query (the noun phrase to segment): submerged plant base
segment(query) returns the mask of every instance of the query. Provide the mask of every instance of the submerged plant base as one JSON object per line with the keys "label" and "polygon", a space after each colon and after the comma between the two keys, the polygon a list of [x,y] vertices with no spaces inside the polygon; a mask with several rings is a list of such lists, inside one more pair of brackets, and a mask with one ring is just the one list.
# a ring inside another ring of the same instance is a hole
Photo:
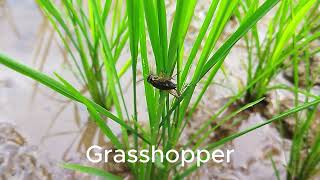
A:
{"label": "submerged plant base", "polygon": [[[274,104],[274,102],[269,102],[268,106],[266,106],[265,110],[263,115],[267,118],[271,117],[277,113],[283,112],[294,107],[294,99],[287,97],[287,98],[280,100],[279,100],[278,104]],[[295,127],[296,129],[296,121],[294,116],[284,118],[282,121],[279,121],[274,124],[275,126],[283,137],[292,140],[293,137],[295,132],[296,132]],[[320,108],[318,108],[316,112],[315,118],[312,123],[310,127],[310,131],[307,136],[305,141],[307,145],[311,145],[315,139],[320,127]],[[304,121],[303,117],[305,117],[307,113],[303,112],[297,115],[299,116],[301,121],[303,120]]]}
{"label": "submerged plant base", "polygon": [[[282,166],[285,159],[284,155],[289,152],[289,140],[282,141],[278,132],[274,126],[270,125],[258,130],[224,145],[223,148],[235,148],[235,153],[231,164],[217,164],[209,163],[200,168],[198,172],[192,174],[191,178],[218,179],[274,179],[274,173],[271,165],[270,156],[273,156],[282,177],[286,176],[285,168]],[[215,142],[222,138],[240,131],[257,123],[262,122],[265,120],[257,108],[250,108],[252,109],[242,112],[216,130],[212,134],[204,144]],[[219,100],[215,100],[213,104],[205,104],[206,110],[202,108],[197,109],[188,126],[188,130],[186,130],[186,134],[182,140],[182,142],[192,137],[194,131],[201,126],[201,123],[205,122],[206,119],[210,118],[210,114],[206,111],[214,112],[225,103],[229,100],[227,98]],[[238,109],[240,105],[233,105],[220,117],[224,117]],[[215,126],[219,120],[212,122],[212,126]]]}
{"label": "submerged plant base", "polygon": [[[307,62],[311,64],[309,65],[308,69],[306,63],[303,59],[301,60],[300,61],[298,65],[298,72],[299,78],[298,83],[300,87],[306,87],[310,85],[310,84],[313,86],[320,86],[320,56],[314,56],[309,58],[309,62]],[[292,64],[290,65],[289,63],[289,68],[286,69],[283,74],[284,78],[288,80],[290,83],[294,84],[294,69],[292,68]],[[309,82],[306,81],[308,75],[309,79]]]}

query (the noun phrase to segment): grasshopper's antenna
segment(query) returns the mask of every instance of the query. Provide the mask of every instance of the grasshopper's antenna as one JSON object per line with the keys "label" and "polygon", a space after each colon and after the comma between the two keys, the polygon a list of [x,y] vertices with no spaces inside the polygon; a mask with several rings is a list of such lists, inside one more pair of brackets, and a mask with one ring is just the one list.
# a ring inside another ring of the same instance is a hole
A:
{"label": "grasshopper's antenna", "polygon": [[143,74],[139,69],[138,72],[140,76],[141,74],[142,78],[135,82],[137,83],[137,84],[144,80],[145,78],[144,79]]}
{"label": "grasshopper's antenna", "polygon": [[145,78],[143,78],[139,80],[135,83],[139,83],[142,82]]}
{"label": "grasshopper's antenna", "polygon": [[135,83],[139,83],[147,78],[148,77],[140,79]]}

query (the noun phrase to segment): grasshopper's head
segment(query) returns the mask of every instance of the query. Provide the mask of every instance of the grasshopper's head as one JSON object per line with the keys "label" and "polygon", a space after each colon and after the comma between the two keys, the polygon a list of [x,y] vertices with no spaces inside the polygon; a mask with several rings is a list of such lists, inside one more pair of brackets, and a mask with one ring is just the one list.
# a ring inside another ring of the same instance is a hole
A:
{"label": "grasshopper's head", "polygon": [[147,81],[150,83],[154,82],[157,78],[158,77],[152,74],[151,74],[147,77]]}

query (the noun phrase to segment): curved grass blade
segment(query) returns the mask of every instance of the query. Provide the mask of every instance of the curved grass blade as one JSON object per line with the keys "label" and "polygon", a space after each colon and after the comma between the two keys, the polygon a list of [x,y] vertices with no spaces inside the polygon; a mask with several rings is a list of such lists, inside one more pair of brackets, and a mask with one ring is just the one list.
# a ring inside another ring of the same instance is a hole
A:
{"label": "curved grass blade", "polygon": [[[69,98],[75,101],[82,103],[81,99],[67,89],[64,85],[52,78],[40,72],[26,66],[12,59],[7,56],[0,53],[0,64],[2,64],[13,70],[33,79],[50,88],[64,96]],[[137,135],[143,140],[149,144],[150,144],[149,140],[148,140],[140,135],[134,130],[129,126],[127,125],[125,121],[117,117],[107,110],[101,106],[83,96],[98,112],[102,114],[111,119],[129,131]]]}
{"label": "curved grass blade", "polygon": [[180,47],[180,49],[182,49],[185,37],[186,37],[187,31],[191,21],[198,0],[187,0],[189,1],[182,0],[178,0],[177,3],[176,8],[176,12],[173,23],[171,33],[168,52],[168,61],[169,61],[168,65],[171,75],[172,73],[174,68],[177,60],[177,53]]}
{"label": "curved grass blade", "polygon": [[104,120],[103,120],[95,109],[86,98],[82,96],[80,92],[79,92],[70,84],[67,81],[57,74],[55,74],[58,78],[65,86],[67,88],[80,99],[87,108],[91,116],[96,122],[102,131],[110,140],[115,146],[116,148],[120,149],[124,148],[123,147],[121,143],[118,139],[117,137],[112,131],[105,123]]}
{"label": "curved grass blade", "polygon": [[[210,118],[200,129],[195,136],[193,136],[194,138],[198,137],[199,138],[195,141],[198,142],[194,145],[193,149],[196,149],[200,147],[201,143],[203,143],[210,135],[212,133],[219,127],[225,123],[227,121],[231,119],[240,113],[254,106],[266,98],[261,98],[253,102],[247,104],[235,111],[228,115],[224,117],[214,126],[210,128],[208,129],[210,130],[204,131],[208,128],[215,118],[214,119]],[[202,134],[203,132],[203,136]]]}
{"label": "curved grass blade", "polygon": [[124,179],[120,177],[112,174],[103,170],[92,167],[79,165],[80,164],[75,164],[63,163],[65,164],[61,164],[62,167],[67,169],[74,170],[84,173],[96,176],[98,176],[102,177],[107,180],[120,180]]}
{"label": "curved grass blade", "polygon": [[201,43],[203,40],[206,34],[210,24],[212,20],[212,18],[217,8],[217,6],[219,2],[219,0],[214,0],[216,1],[212,2],[206,16],[204,21],[202,25],[196,40],[195,40],[194,44],[190,53],[187,61],[184,67],[182,73],[181,78],[180,89],[184,84],[186,79],[189,72],[191,68],[192,63],[193,63],[196,56],[199,51]]}
{"label": "curved grass blade", "polygon": [[234,32],[231,36],[219,49],[208,61],[205,65],[200,78],[201,79],[216,63],[225,57],[237,41],[241,39],[252,27],[276,5],[279,1],[280,0],[268,0],[260,7],[249,17],[242,23],[235,33]]}
{"label": "curved grass blade", "polygon": [[[317,99],[308,103],[306,103],[295,108],[291,109],[264,122],[256,125],[243,131],[232,135],[222,139],[214,143],[208,145],[206,148],[209,151],[213,150],[218,147],[225,144],[226,143],[235,139],[248,133],[257,129],[273,122],[279,120],[283,119],[283,118],[298,112],[302,110],[306,109],[319,103],[320,103],[320,98],[317,98]],[[191,173],[199,168],[196,164],[194,164],[183,172],[182,174],[176,177],[176,178],[181,179],[187,176]]]}

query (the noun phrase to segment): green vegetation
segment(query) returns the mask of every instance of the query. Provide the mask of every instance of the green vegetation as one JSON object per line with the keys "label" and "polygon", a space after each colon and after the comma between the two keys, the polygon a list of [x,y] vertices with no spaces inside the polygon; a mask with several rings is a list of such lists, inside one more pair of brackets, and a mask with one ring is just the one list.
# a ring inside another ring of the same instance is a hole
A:
{"label": "green vegetation", "polygon": [[[303,52],[310,46],[308,45],[320,37],[319,28],[319,1],[305,1],[303,0],[296,2],[292,0],[282,1],[281,2],[278,9],[273,17],[267,26],[267,33],[262,35],[258,33],[258,25],[255,25],[250,33],[249,33],[244,37],[248,54],[247,79],[247,86],[251,85],[251,82],[260,77],[261,74],[265,74],[259,81],[255,82],[254,85],[247,90],[246,95],[247,100],[257,99],[262,97],[267,94],[269,85],[271,80],[284,69],[285,63],[294,59],[295,55],[303,54]],[[257,8],[258,4],[256,1],[244,1],[239,8],[236,14],[237,19],[241,22],[246,19],[241,15],[243,11],[247,14],[249,14]],[[309,56],[319,52],[319,48],[313,51]]]}
{"label": "green vegetation", "polygon": [[[262,39],[257,25],[244,37],[248,54],[247,65],[247,85],[249,85],[262,74],[266,74],[260,80],[255,82],[253,86],[247,89],[245,101],[250,101],[265,96],[270,90],[285,89],[295,94],[295,106],[299,106],[299,100],[298,96],[301,92],[300,81],[305,81],[304,91],[305,99],[303,103],[310,102],[311,88],[314,86],[316,77],[320,69],[311,68],[313,56],[319,53],[320,48],[311,48],[311,43],[318,40],[320,36],[319,15],[319,1],[281,1],[279,8],[267,26],[267,35]],[[287,180],[298,179],[309,179],[319,171],[319,152],[319,132],[312,132],[310,130],[315,118],[315,114],[319,108],[317,104],[300,113],[295,116],[295,124],[292,144],[289,162],[287,169]],[[269,88],[271,80],[284,70],[288,66],[294,67],[292,72],[294,88],[291,88],[284,85],[275,85]],[[244,19],[241,12],[250,13],[256,9],[259,4],[249,1],[244,1],[235,15],[240,22]],[[299,72],[299,66],[303,64],[305,77],[300,77],[302,72]],[[313,140],[308,140],[310,133],[313,133]],[[304,141],[313,141],[307,145]]]}
{"label": "green vegetation", "polygon": [[[269,87],[270,81],[283,69],[285,60],[293,59],[294,71],[297,75],[298,58],[303,51],[306,59],[320,50],[310,52],[307,45],[319,37],[319,25],[313,22],[320,20],[315,12],[319,7],[319,1],[315,0],[286,1],[267,0],[260,4],[258,0],[237,1],[212,0],[190,52],[185,51],[186,37],[198,0],[177,0],[175,14],[172,24],[168,25],[165,0],[125,0],[106,1],[90,0],[88,2],[67,0],[61,2],[60,8],[51,0],[36,0],[59,35],[76,69],[75,73],[87,88],[91,97],[86,97],[63,78],[57,74],[55,79],[22,64],[6,55],[0,54],[0,63],[43,84],[70,99],[85,105],[91,118],[99,127],[117,149],[150,149],[152,145],[160,148],[165,153],[171,149],[181,150],[181,146],[194,150],[201,148],[211,151],[251,131],[291,115],[296,117],[297,130],[293,138],[291,157],[288,167],[288,179],[310,178],[319,169],[320,137],[318,132],[306,157],[301,158],[300,153],[304,146],[303,141],[314,118],[320,98],[311,93],[311,81],[306,90],[300,90],[296,78],[294,88],[281,86]],[[235,44],[242,38],[246,41],[248,57],[248,80],[246,86],[241,89],[223,106],[206,121],[184,145],[180,143],[181,136],[191,118],[219,70],[222,70],[224,61]],[[294,108],[281,113],[262,123],[209,144],[204,141],[219,127],[240,113],[263,101],[268,91],[283,88],[296,94],[296,103]],[[173,179],[183,179],[199,168],[195,163],[183,169],[180,163],[173,164],[165,160],[164,162],[127,164],[136,179],[168,179],[173,175]],[[151,64],[155,64],[156,74],[167,77],[177,74],[177,89],[182,95],[177,98],[170,96],[167,91],[158,90],[146,81],[151,72]],[[137,93],[137,72],[141,66],[144,80],[145,100],[147,107],[148,117],[138,117],[137,102],[142,100]],[[71,164],[64,164],[65,168],[71,169],[111,179],[119,179],[110,173],[94,168]],[[258,32],[258,23],[270,10],[275,10],[275,16],[270,22],[265,40],[261,42],[261,38]],[[123,91],[124,85],[120,83],[120,78],[131,66],[133,97],[124,97]],[[232,16],[236,16],[239,22],[238,28],[218,46],[218,40],[222,40],[222,35]],[[126,44],[130,49],[131,58],[120,69],[117,62]],[[246,103],[218,121],[218,118],[231,104],[245,98]],[[108,125],[107,120],[114,121],[122,127],[122,138],[117,137]],[[306,100],[300,105],[297,100],[299,94],[306,95]],[[126,103],[125,98],[132,98],[132,108]],[[306,118],[302,118],[296,114],[305,110]],[[197,85],[200,81],[205,83],[200,89]],[[145,120],[149,123],[145,127],[141,126]],[[200,90],[200,94],[195,93],[196,87]],[[116,114],[111,113],[112,106]],[[216,120],[216,126],[211,125]],[[133,113],[129,114],[129,108]],[[134,141],[130,142],[131,137]]]}
{"label": "green vegetation", "polygon": [[[112,78],[105,80],[107,76],[107,68],[114,69],[129,37],[127,26],[128,22],[126,15],[122,15],[124,10],[122,6],[123,2],[122,0],[116,1],[115,5],[112,7],[112,1],[106,1],[103,6],[101,2],[97,2],[89,1],[87,5],[80,1],[62,1],[61,4],[55,3],[50,0],[37,0],[37,2],[49,20],[59,36],[64,45],[71,60],[69,63],[75,69],[71,69],[75,76],[86,88],[95,102],[108,109],[113,103],[118,101],[110,98],[109,94],[114,93],[113,90],[117,81],[127,70],[131,65],[131,60],[127,61],[116,74],[114,79]],[[105,26],[108,18],[113,12],[111,29],[109,34],[101,34],[95,17],[98,16],[102,26]],[[99,12],[95,15],[95,10]],[[108,59],[111,61],[104,62]],[[123,94],[121,90],[119,94]]]}

